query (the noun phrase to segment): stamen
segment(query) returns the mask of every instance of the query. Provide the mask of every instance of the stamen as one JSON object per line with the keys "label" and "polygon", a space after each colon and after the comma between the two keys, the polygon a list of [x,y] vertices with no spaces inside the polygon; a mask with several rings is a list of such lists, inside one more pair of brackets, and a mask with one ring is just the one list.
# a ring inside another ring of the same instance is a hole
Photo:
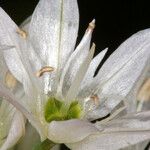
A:
{"label": "stamen", "polygon": [[99,103],[99,97],[97,95],[93,95],[89,98],[91,98],[91,100],[93,100],[96,106],[97,105],[98,107]]}
{"label": "stamen", "polygon": [[54,68],[49,66],[44,66],[46,67],[41,68],[36,74],[37,77],[41,77],[44,73],[49,72],[55,71],[54,70]]}
{"label": "stamen", "polygon": [[86,31],[87,33],[90,29],[91,30],[93,31],[95,27],[95,19],[93,19],[92,22],[90,22],[88,27]]}
{"label": "stamen", "polygon": [[16,31],[22,38],[26,39],[27,37],[27,32],[21,29],[17,29],[17,31]]}
{"label": "stamen", "polygon": [[5,76],[5,83],[7,87],[11,89],[15,88],[16,84],[17,86],[17,81],[15,77],[8,71],[7,72]]}
{"label": "stamen", "polygon": [[137,99],[140,101],[146,101],[150,100],[150,78],[148,78],[144,83],[139,91],[138,96],[137,94]]}

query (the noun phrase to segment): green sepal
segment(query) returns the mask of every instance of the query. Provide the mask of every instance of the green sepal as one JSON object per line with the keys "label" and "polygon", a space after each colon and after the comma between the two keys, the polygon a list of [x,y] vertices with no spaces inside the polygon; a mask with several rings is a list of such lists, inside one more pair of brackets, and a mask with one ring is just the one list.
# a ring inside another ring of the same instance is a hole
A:
{"label": "green sepal", "polygon": [[46,141],[41,142],[34,146],[32,150],[49,150],[56,145],[56,144],[51,141],[48,139],[44,140]]}

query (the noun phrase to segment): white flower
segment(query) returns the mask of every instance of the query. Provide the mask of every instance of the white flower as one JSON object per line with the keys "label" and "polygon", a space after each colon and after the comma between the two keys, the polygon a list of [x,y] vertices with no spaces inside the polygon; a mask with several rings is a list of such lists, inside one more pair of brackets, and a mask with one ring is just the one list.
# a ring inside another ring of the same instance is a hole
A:
{"label": "white flower", "polygon": [[[0,75],[0,93],[1,97],[0,116],[0,138],[1,150],[5,150],[15,145],[25,132],[26,118],[38,132],[42,141],[48,139],[56,143],[64,143],[73,149],[79,149],[83,150],[92,149],[120,149],[150,139],[150,111],[132,114],[116,119],[112,119],[124,109],[118,107],[122,105],[126,107],[126,113],[136,112],[136,95],[148,69],[150,54],[149,47],[150,29],[142,31],[134,35],[121,45],[109,58],[104,64],[96,76],[94,77],[95,71],[107,51],[107,48],[92,59],[95,48],[94,44],[90,47],[92,32],[95,26],[95,19],[90,23],[83,38],[77,47],[75,47],[78,30],[79,18],[77,0],[40,0],[32,16],[22,26],[23,30],[18,27],[0,7],[0,66],[1,70]],[[110,118],[93,124],[87,121],[90,121],[104,117],[104,116],[111,114]]]}

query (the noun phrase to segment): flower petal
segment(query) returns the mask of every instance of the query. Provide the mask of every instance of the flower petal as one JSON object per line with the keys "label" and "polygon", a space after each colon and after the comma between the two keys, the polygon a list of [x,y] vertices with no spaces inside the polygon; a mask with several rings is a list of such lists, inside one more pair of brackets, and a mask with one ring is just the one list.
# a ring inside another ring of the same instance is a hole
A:
{"label": "flower petal", "polygon": [[88,82],[92,80],[94,77],[94,75],[98,66],[104,57],[108,50],[108,48],[107,48],[102,51],[96,56],[95,56],[91,62],[86,74],[83,81],[81,82],[84,84],[88,84]]}
{"label": "flower petal", "polygon": [[19,29],[17,26],[11,19],[3,10],[4,9],[0,8],[0,21],[1,19],[0,28],[0,41],[1,45],[14,46],[16,47],[14,48],[3,50],[4,58],[8,67],[11,72],[16,78],[19,81],[23,84],[26,92],[29,93],[33,90],[31,90],[32,85],[31,82],[31,78],[29,77],[29,73],[31,76],[31,71],[29,71],[29,67],[31,69],[29,66],[27,56],[27,55],[22,51],[26,49],[25,42],[17,33],[17,29],[18,31]]}
{"label": "flower petal", "polygon": [[66,96],[65,100],[71,102],[72,99],[73,101],[76,97],[79,90],[79,88],[84,77],[86,73],[90,63],[93,57],[95,50],[95,44],[93,44],[89,53],[86,58],[81,65],[77,73],[76,74],[76,75],[73,82],[72,83],[72,84],[69,89]]}
{"label": "flower petal", "polygon": [[[109,93],[110,95],[113,94],[118,94],[124,97],[129,93],[132,87],[133,87],[137,80],[143,72],[144,69],[147,64],[148,59],[149,61],[150,55],[150,50],[149,52],[150,45],[146,46],[141,48],[139,54],[135,54],[137,55],[131,58],[133,59],[131,60],[115,75],[104,85],[103,86],[101,90],[100,88],[100,94],[104,94],[105,95]],[[134,49],[133,50],[134,52]]]}
{"label": "flower petal", "polygon": [[0,97],[1,102],[0,109],[0,124],[1,122],[0,129],[0,146],[4,143],[5,139],[5,137],[7,137],[12,121],[12,119],[14,115],[15,110],[14,110],[13,106],[6,101],[5,102],[4,98]]}
{"label": "flower petal", "polygon": [[[134,52],[133,57],[131,53],[130,57],[127,63],[116,73],[105,83],[101,85],[101,86],[98,93],[101,97],[106,97],[109,95],[118,95],[123,98],[119,100],[121,100],[125,99],[125,101],[126,101],[125,97],[130,93],[133,88],[137,83],[138,82],[142,82],[144,72],[146,72],[145,68],[147,68],[147,64],[150,58],[150,54],[149,47],[150,49],[149,39],[148,39],[150,36],[150,29],[149,32],[144,34],[144,40],[145,40],[142,44],[138,39],[136,42],[140,42],[135,45],[135,47],[132,47],[132,42],[135,42],[132,38],[128,41],[126,43],[127,47],[121,46],[118,50],[118,51],[122,51],[122,49],[128,50],[126,49],[129,47],[130,47],[132,52]],[[113,104],[113,107],[109,109],[111,111],[115,106],[119,104],[119,101],[111,101],[112,100],[108,101],[109,106],[110,105]],[[136,101],[132,101],[134,102],[130,102],[130,104],[133,103],[135,103],[131,105],[134,106],[136,105]],[[136,49],[137,44],[139,47],[137,48],[139,49]],[[145,35],[148,38],[146,39],[145,39]],[[112,59],[115,59],[115,57],[112,57]],[[122,57],[121,60],[119,61],[122,61]],[[132,111],[136,110],[134,109],[135,110],[130,110]],[[130,99],[129,99],[130,101],[132,100]],[[139,43],[141,44],[140,46]],[[104,67],[105,69],[105,64]],[[103,74],[102,77],[103,79]]]}
{"label": "flower petal", "polygon": [[46,62],[46,64],[58,69],[58,65],[62,67],[70,54],[71,51],[73,51],[77,36],[78,28],[78,21],[79,19],[78,8],[76,0],[66,0],[65,2],[62,0],[41,0],[37,6],[32,16],[30,27],[29,31],[31,39],[33,42],[33,44],[44,62]]}
{"label": "flower petal", "polygon": [[0,85],[0,96],[5,98],[6,99],[3,99],[7,101],[20,111],[31,123],[37,130],[39,133],[42,139],[46,138],[45,137],[45,133],[43,127],[40,122],[36,117],[36,116],[33,115],[30,111],[31,110],[27,110],[22,104],[20,104],[18,99],[16,99],[16,97],[5,87],[1,84]]}
{"label": "flower petal", "polygon": [[94,75],[98,66],[104,57],[107,52],[108,48],[105,49],[99,53],[96,57],[94,57],[90,64],[88,69],[83,80],[81,84],[80,91],[79,89],[80,93],[79,91],[79,97],[82,98],[80,97],[85,98],[87,96],[85,92],[86,90],[86,86],[87,86],[93,81],[94,77]]}
{"label": "flower petal", "polygon": [[43,63],[41,59],[39,57],[35,50],[34,51],[32,44],[31,46],[31,42],[29,38],[28,39],[29,32],[29,28],[32,16],[30,16],[24,20],[22,24],[21,22],[20,28],[27,34],[27,39],[26,39],[28,44],[27,45],[28,51],[25,52],[28,53],[28,54],[29,61],[31,65],[31,70],[32,68],[34,73],[35,73],[43,67]]}
{"label": "flower petal", "polygon": [[[60,81],[58,88],[58,93],[61,93],[64,97],[67,93],[67,92],[71,85],[74,80],[75,76],[76,76],[79,69],[82,63],[83,63],[87,56],[89,52],[91,39],[93,30],[94,29],[90,27],[90,25],[89,26],[84,35],[80,43],[72,54],[70,58],[68,60],[64,68],[61,76]],[[93,20],[90,24],[95,25],[95,20]]]}
{"label": "flower petal", "polygon": [[16,144],[20,138],[24,135],[25,129],[25,120],[23,116],[20,112],[16,111],[16,113],[14,115],[11,126],[9,132],[9,133],[4,143],[1,148],[1,150],[6,150],[10,148]]}
{"label": "flower petal", "polygon": [[[98,94],[102,101],[100,102],[107,104],[104,106],[109,109],[109,113],[123,100],[124,100],[126,96],[130,93],[133,88],[138,80],[144,80],[141,78],[144,70],[149,60],[150,56],[150,52],[149,50],[150,46],[149,42],[150,34],[150,30],[148,29],[143,31],[139,32],[131,37],[122,44],[108,59],[104,64],[97,75],[94,80],[90,85],[87,91],[85,92],[90,93],[94,93]],[[114,98],[115,96],[120,97],[120,100],[116,101],[115,99],[111,99],[112,95]],[[99,111],[100,107],[98,109],[94,111]],[[108,106],[112,106],[111,108]],[[104,101],[107,100],[107,102]],[[107,115],[106,112],[105,115]]]}
{"label": "flower petal", "polygon": [[[43,66],[44,65],[43,62],[39,57],[39,56],[35,50],[34,51],[32,44],[31,46],[31,42],[29,38],[26,39],[28,44],[27,45],[28,51],[25,52],[29,54],[28,55],[29,61],[31,65],[31,69],[32,69],[34,73],[38,73],[36,72],[39,71]],[[20,26],[21,29],[26,32],[27,36],[29,35],[29,28],[32,16],[30,16],[25,20],[24,20],[22,24]]]}
{"label": "flower petal", "polygon": [[[59,79],[60,73],[60,72],[64,66],[64,64],[67,60],[74,48],[77,36],[79,20],[78,8],[76,0],[65,0],[65,2],[62,0],[41,0],[37,6],[32,16],[32,17],[29,29],[30,37],[34,49],[36,49],[39,56],[43,62],[43,65],[48,66],[55,68],[55,71],[52,72],[51,75],[45,75],[45,81],[44,79],[46,92],[50,91],[54,92],[52,90],[56,84]],[[52,81],[49,79],[52,78]],[[52,89],[50,88],[53,87]]]}
{"label": "flower petal", "polygon": [[30,36],[36,49],[38,50],[41,57],[44,62],[46,61],[46,64],[56,68],[60,65],[64,65],[64,63],[70,54],[71,51],[73,51],[77,36],[78,28],[78,21],[79,19],[78,8],[76,0],[66,0],[65,2],[62,0],[41,0],[37,6],[34,12],[31,20],[29,32],[30,32]]}
{"label": "flower petal", "polygon": [[149,121],[150,115],[150,111],[146,111],[148,112],[144,112],[136,114],[131,114],[125,117],[111,121],[108,123],[104,125],[101,125],[99,121],[99,123],[97,123],[96,127],[100,126],[100,129],[104,127],[104,130],[98,134],[92,135],[91,135],[82,141],[77,143],[71,144],[70,145],[71,148],[75,150],[77,149],[84,150],[90,150],[92,149],[97,150],[101,149],[106,150],[110,149],[113,150],[119,149],[134,145],[136,144],[144,141],[150,139],[150,119]]}
{"label": "flower petal", "polygon": [[[132,82],[133,84],[135,81],[141,73],[141,69],[143,69],[145,65],[145,63],[148,59],[150,56],[150,52],[148,49],[149,45],[150,29],[146,29],[148,30],[141,31],[132,36],[123,43],[106,61],[95,78],[95,80],[91,86],[91,89],[95,87],[95,90],[101,90],[102,87],[106,85],[107,87],[107,83],[111,83],[109,82],[116,79],[114,78],[118,78],[122,76],[121,71],[124,75],[125,72],[124,71],[128,72],[125,74],[132,74],[130,68],[133,68],[133,75],[136,70],[136,72],[135,77],[132,76],[133,80]],[[126,93],[122,86],[120,89],[121,91],[121,95],[123,95]],[[127,90],[131,88],[134,85],[132,84],[127,89]],[[140,68],[134,68],[135,65]],[[115,86],[119,86],[118,84]],[[143,63],[140,65],[138,64]],[[115,90],[118,91],[119,89]],[[140,69],[139,71],[137,70]],[[125,85],[127,84],[122,84]],[[113,87],[112,90],[114,89]]]}
{"label": "flower petal", "polygon": [[[100,82],[100,83],[105,81],[105,82],[111,78],[120,71],[127,65],[132,65],[133,62],[132,59],[135,59],[137,63],[137,58],[140,58],[140,54],[145,56],[144,57],[142,60],[142,61],[147,60],[150,55],[148,50],[149,45],[150,29],[146,29],[148,30],[141,31],[135,34],[128,39],[122,44],[119,47],[107,60],[102,67],[99,72],[97,76],[97,78],[101,77]],[[138,67],[138,63],[137,65]]]}
{"label": "flower petal", "polygon": [[95,133],[99,131],[90,123],[85,121],[74,119],[75,120],[61,121],[54,121],[49,124],[48,133],[48,138],[53,141],[57,143],[70,143],[79,141],[83,139],[89,135],[93,133]]}

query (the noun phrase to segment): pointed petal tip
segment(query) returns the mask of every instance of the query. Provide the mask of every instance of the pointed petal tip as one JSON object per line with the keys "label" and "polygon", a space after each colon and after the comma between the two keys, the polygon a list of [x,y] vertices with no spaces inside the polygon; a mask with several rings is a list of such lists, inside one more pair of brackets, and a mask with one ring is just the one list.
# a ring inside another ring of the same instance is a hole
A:
{"label": "pointed petal tip", "polygon": [[95,19],[93,19],[89,24],[88,29],[93,30],[94,30],[95,26]]}
{"label": "pointed petal tip", "polygon": [[108,51],[109,47],[107,47],[103,50]]}
{"label": "pointed petal tip", "polygon": [[93,41],[92,46],[93,50],[96,46],[96,45]]}
{"label": "pointed petal tip", "polygon": [[96,46],[95,42],[94,44],[93,42],[90,50],[92,54],[93,55],[94,55]]}
{"label": "pointed petal tip", "polygon": [[94,24],[95,24],[96,20],[95,18],[90,22]]}
{"label": "pointed petal tip", "polygon": [[104,52],[106,54],[107,53],[109,48],[107,47],[103,50],[101,51]]}

